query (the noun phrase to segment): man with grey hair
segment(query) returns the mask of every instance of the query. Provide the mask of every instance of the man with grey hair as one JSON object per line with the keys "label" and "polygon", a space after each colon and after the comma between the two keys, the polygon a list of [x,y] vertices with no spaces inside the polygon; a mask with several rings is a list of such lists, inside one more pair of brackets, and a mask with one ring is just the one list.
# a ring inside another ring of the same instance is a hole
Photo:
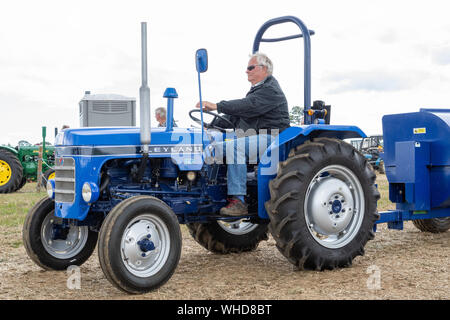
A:
{"label": "man with grey hair", "polygon": [[[290,126],[288,106],[285,96],[277,81],[272,75],[273,69],[272,61],[264,54],[256,53],[250,56],[246,72],[248,80],[252,85],[245,98],[218,102],[214,103],[207,101],[203,101],[203,107],[209,110],[215,110],[226,115],[224,117],[234,124],[234,128],[248,132],[254,130],[256,135],[239,138],[233,145],[236,154],[243,153],[249,162],[249,146],[259,145],[259,140],[271,141],[273,135],[277,134]],[[227,173],[228,195],[232,197],[227,206],[221,209],[220,214],[228,216],[240,216],[248,214],[248,207],[245,201],[246,191],[247,163],[230,163],[227,159]],[[230,126],[223,121],[216,119],[213,124],[219,127],[226,128]],[[245,148],[239,148],[238,140],[245,139]],[[195,106],[200,109],[200,102]]]}
{"label": "man with grey hair", "polygon": [[[156,109],[155,110],[155,117],[158,123],[158,127],[166,127],[166,110],[164,107],[160,107]],[[175,127],[177,126],[174,119],[173,124],[174,128]]]}
{"label": "man with grey hair", "polygon": [[166,110],[164,107],[160,107],[156,109],[155,110],[155,117],[158,123],[158,127],[165,127],[166,125]]}

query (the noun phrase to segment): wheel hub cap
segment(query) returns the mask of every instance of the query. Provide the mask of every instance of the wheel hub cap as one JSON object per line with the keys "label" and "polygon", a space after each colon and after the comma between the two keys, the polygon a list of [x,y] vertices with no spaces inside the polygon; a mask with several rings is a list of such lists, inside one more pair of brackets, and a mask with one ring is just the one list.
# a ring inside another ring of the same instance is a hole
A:
{"label": "wheel hub cap", "polygon": [[59,259],[68,259],[73,257],[82,251],[87,241],[89,233],[89,230],[87,226],[76,226],[62,227],[62,219],[55,217],[52,211],[44,220],[41,229],[41,241],[46,251],[51,255]]}
{"label": "wheel hub cap", "polygon": [[151,234],[148,234],[147,237],[142,240],[137,242],[141,251],[145,253],[149,251],[151,251],[155,249],[155,246],[153,242],[148,239],[151,238]]}
{"label": "wheel hub cap", "polygon": [[340,213],[342,208],[342,203],[338,200],[336,200],[332,202],[332,209],[333,213],[337,213],[336,214]]}
{"label": "wheel hub cap", "polygon": [[157,216],[145,215],[145,217],[137,218],[130,222],[125,230],[122,238],[121,247],[122,258],[127,269],[134,275],[140,277],[147,277],[156,273],[164,264],[169,254],[170,242],[169,232],[165,224]]}
{"label": "wheel hub cap", "polygon": [[326,247],[333,248],[341,247],[353,239],[362,221],[364,210],[364,193],[358,180],[354,173],[345,167],[336,165],[325,168],[318,172],[311,182],[308,188],[305,199],[305,216],[309,229],[315,240]]}

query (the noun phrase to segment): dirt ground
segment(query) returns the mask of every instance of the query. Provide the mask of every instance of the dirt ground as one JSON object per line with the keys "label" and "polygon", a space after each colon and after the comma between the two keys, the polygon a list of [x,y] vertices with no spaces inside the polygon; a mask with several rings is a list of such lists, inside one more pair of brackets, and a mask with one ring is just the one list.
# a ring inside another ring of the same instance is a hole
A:
{"label": "dirt ground", "polygon": [[[44,271],[29,259],[21,242],[21,228],[14,229],[3,227],[0,231],[0,299],[81,299],[85,300],[116,299],[146,299],[150,300],[195,299],[286,299],[290,300],[309,299],[329,300],[402,299],[450,299],[450,232],[435,234],[421,232],[408,221],[403,231],[390,230],[384,225],[379,226],[374,240],[370,241],[365,248],[365,255],[355,259],[351,267],[332,271],[319,272],[294,270],[292,266],[276,249],[274,240],[270,237],[268,241],[263,241],[254,252],[240,254],[218,255],[209,252],[194,241],[183,225],[183,247],[181,259],[175,274],[166,284],[156,291],[142,295],[128,295],[113,287],[104,276],[99,264],[96,249],[89,260],[80,269],[81,280],[79,288],[69,289],[67,283],[71,275],[66,272]],[[18,243],[15,247],[10,243]]]}

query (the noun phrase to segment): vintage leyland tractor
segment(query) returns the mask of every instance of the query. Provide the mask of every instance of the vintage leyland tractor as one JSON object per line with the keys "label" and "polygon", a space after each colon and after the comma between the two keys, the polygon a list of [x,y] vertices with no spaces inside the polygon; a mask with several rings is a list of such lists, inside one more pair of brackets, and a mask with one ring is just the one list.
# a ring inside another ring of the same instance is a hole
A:
{"label": "vintage leyland tractor", "polygon": [[[30,258],[44,269],[63,270],[72,265],[80,265],[90,257],[97,243],[99,261],[106,278],[119,289],[131,293],[147,292],[164,284],[174,272],[179,261],[182,244],[180,224],[185,224],[194,240],[211,252],[227,254],[254,250],[271,233],[278,249],[292,264],[301,269],[323,270],[350,266],[355,256],[363,255],[366,242],[373,238],[376,224],[381,221],[376,202],[380,196],[375,183],[376,176],[364,156],[343,140],[366,136],[358,127],[330,125],[327,109],[321,101],[311,104],[310,30],[296,17],[288,16],[269,20],[259,30],[253,43],[253,52],[257,52],[261,42],[272,42],[302,38],[304,45],[304,87],[305,125],[290,127],[279,134],[262,153],[257,164],[247,164],[247,200],[250,214],[240,217],[220,216],[219,211],[227,202],[227,162],[214,161],[225,140],[238,141],[238,135],[204,120],[204,113],[210,113],[215,119],[223,116],[196,108],[189,113],[192,119],[200,124],[200,128],[173,128],[172,123],[176,91],[173,87],[166,90],[168,117],[166,128],[151,128],[149,92],[147,81],[146,24],[142,22],[142,85],[140,89],[141,127],[67,129],[56,137],[56,176],[48,182],[48,196],[39,201],[29,212],[23,227],[24,244]],[[448,229],[448,205],[449,173],[448,160],[442,160],[435,178],[444,172],[447,176],[439,180],[448,193],[418,209],[411,205],[415,197],[414,177],[408,176],[404,182],[402,176],[412,172],[397,168],[396,180],[392,187],[398,197],[394,201],[410,203],[384,218],[392,227],[401,228],[401,221],[421,217],[435,221],[430,208],[438,207],[440,231]],[[294,23],[300,28],[301,34],[273,39],[261,38],[270,26],[286,22]],[[200,74],[207,70],[207,50],[199,49],[195,56],[201,102]],[[388,173],[395,169],[395,158],[386,160]],[[414,143],[401,146],[414,154]],[[392,141],[388,141],[386,151],[390,153]],[[410,210],[411,215],[403,215],[404,210]],[[415,210],[422,210],[414,218]]]}

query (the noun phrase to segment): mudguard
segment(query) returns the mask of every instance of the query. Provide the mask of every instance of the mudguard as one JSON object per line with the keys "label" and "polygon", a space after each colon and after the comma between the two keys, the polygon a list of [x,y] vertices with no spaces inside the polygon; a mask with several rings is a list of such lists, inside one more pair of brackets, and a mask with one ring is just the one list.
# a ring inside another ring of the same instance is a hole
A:
{"label": "mudguard", "polygon": [[9,146],[3,145],[2,146],[1,144],[0,149],[3,149],[12,153],[16,156],[18,156],[18,151],[14,148]]}
{"label": "mudguard", "polygon": [[258,167],[258,215],[260,218],[267,219],[269,218],[264,206],[265,202],[270,199],[270,194],[268,185],[270,181],[276,176],[277,172],[278,162],[286,160],[290,150],[295,147],[303,143],[307,140],[320,137],[324,137],[341,139],[358,138],[365,138],[366,134],[362,130],[355,126],[324,125],[319,124],[304,126],[295,126],[288,128],[279,134],[277,137],[267,149],[261,158]]}

